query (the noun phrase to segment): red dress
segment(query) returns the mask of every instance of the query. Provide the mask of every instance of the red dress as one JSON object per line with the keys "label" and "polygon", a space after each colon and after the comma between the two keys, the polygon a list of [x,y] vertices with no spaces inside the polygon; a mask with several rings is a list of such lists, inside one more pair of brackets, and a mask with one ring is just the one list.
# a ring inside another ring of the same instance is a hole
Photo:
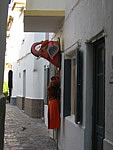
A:
{"label": "red dress", "polygon": [[49,100],[48,109],[48,129],[51,129],[60,128],[60,114],[59,101],[56,99],[51,99],[53,100]]}

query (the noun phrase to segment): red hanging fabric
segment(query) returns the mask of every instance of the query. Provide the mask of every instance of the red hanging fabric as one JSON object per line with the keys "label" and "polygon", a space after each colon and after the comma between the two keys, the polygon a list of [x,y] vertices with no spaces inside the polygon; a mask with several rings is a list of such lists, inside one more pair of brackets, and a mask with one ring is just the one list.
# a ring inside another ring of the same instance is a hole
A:
{"label": "red hanging fabric", "polygon": [[54,75],[51,79],[51,82],[49,83],[47,91],[48,91],[48,129],[51,129],[60,128],[60,105],[59,101],[60,95],[59,97],[60,84],[60,80],[58,76],[56,77]]}
{"label": "red hanging fabric", "polygon": [[59,107],[60,103],[59,105],[59,100],[58,100],[54,98],[50,100],[49,99],[48,106],[48,129],[51,129],[60,128],[60,105]]}

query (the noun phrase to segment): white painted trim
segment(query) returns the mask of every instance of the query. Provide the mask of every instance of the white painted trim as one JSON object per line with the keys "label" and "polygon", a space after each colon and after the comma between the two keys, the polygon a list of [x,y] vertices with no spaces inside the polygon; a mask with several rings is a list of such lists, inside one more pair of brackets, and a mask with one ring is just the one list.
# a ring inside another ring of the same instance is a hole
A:
{"label": "white painted trim", "polygon": [[81,47],[81,40],[80,39],[78,40],[69,46],[70,47],[65,48],[64,52],[65,56],[73,55],[71,54],[75,51],[73,50],[77,50],[76,49]]}
{"label": "white painted trim", "polygon": [[108,139],[105,138],[103,144],[103,148],[104,146],[103,150],[113,150],[113,142]]}
{"label": "white painted trim", "polygon": [[103,30],[102,30],[99,32],[91,38],[87,40],[86,39],[86,43],[93,43],[98,40],[102,38],[107,36],[106,32]]}

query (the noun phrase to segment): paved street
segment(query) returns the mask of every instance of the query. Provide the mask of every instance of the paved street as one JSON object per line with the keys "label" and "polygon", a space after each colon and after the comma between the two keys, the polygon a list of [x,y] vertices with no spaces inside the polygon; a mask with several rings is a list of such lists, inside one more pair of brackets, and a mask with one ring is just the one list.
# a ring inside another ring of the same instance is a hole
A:
{"label": "paved street", "polygon": [[56,145],[55,141],[48,136],[47,127],[46,129],[45,125],[42,120],[38,119],[35,119],[31,118],[24,113],[23,111],[19,110],[19,108],[15,106],[11,106],[10,104],[6,104],[6,110],[5,135],[5,141],[4,150],[56,150]]}

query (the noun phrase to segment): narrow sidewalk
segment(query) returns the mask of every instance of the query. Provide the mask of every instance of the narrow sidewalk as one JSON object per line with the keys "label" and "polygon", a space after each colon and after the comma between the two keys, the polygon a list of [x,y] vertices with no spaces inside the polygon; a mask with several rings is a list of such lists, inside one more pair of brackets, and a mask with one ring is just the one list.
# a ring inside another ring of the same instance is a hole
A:
{"label": "narrow sidewalk", "polygon": [[6,110],[5,133],[4,146],[4,150],[56,150],[56,145],[55,141],[48,136],[47,128],[46,127],[44,123],[41,119],[37,119],[31,118],[25,114],[25,113],[20,110],[19,109],[18,107],[10,105],[11,104],[6,104]]}

